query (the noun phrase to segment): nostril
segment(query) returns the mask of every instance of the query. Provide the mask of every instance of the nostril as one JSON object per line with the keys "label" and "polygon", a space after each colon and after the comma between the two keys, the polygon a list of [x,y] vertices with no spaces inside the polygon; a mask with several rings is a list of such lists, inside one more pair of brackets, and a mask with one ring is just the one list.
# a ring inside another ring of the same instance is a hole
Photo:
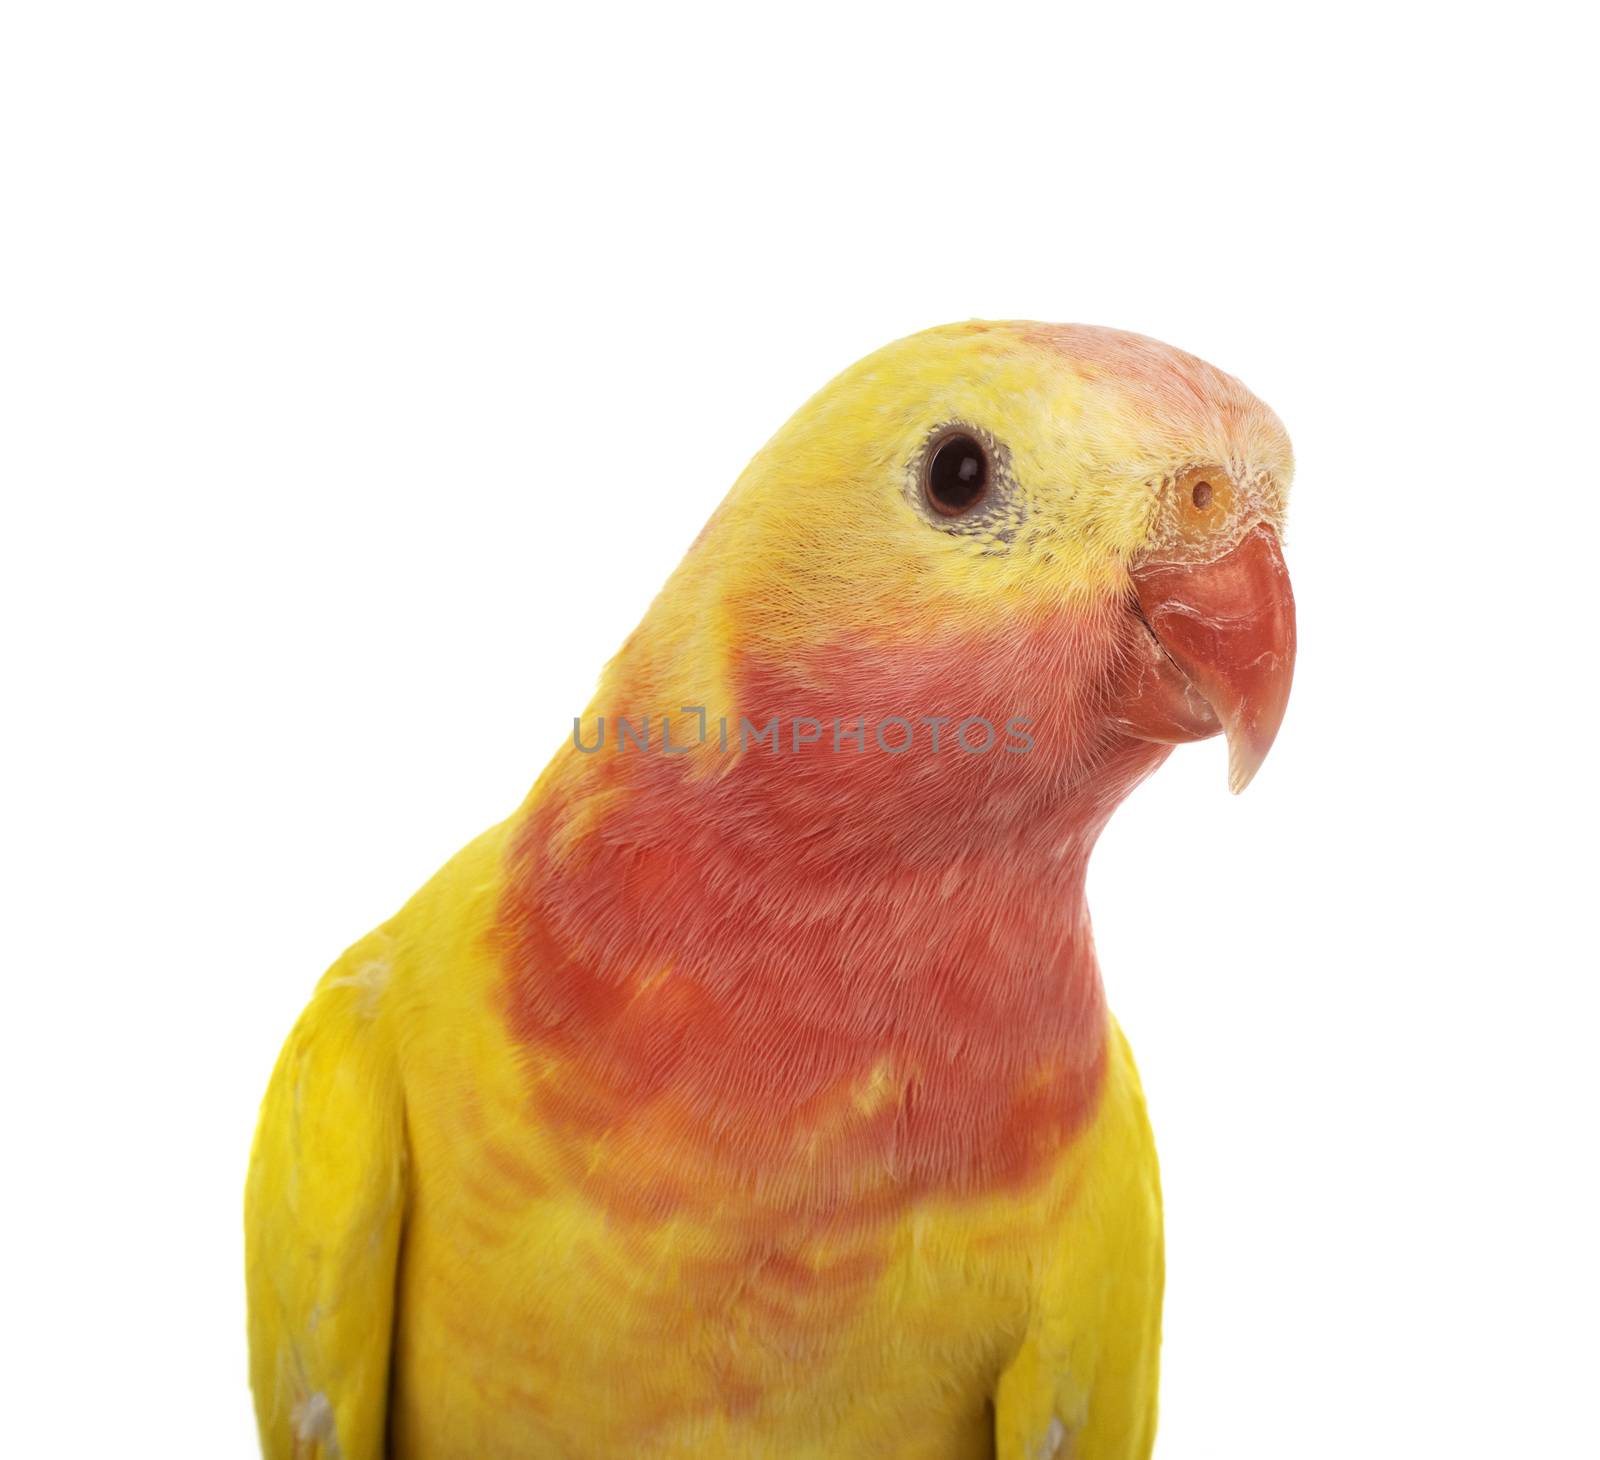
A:
{"label": "nostril", "polygon": [[1196,509],[1203,509],[1207,507],[1212,499],[1213,491],[1210,481],[1202,480],[1195,484],[1192,493],[1193,504]]}

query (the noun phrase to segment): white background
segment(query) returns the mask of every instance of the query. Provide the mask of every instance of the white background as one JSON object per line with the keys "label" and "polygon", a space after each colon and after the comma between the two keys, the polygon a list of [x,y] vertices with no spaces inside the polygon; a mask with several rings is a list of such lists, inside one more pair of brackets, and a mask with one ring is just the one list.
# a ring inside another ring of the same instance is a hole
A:
{"label": "white background", "polygon": [[1228,797],[1220,744],[1185,749],[1117,815],[1096,857],[1091,892],[1109,992],[1140,1053],[1164,1160],[1171,1242],[1161,1456],[1576,1456],[1595,1447],[1593,778],[1594,315],[1587,49],[1552,6],[772,7],[767,8],[86,4],[9,5],[0,36],[0,449],[4,735],[3,1293],[9,1454],[248,1456],[255,1445],[245,1380],[239,1207],[253,1114],[277,1048],[323,966],[522,796],[618,644],[746,459],[808,394],[852,359],[905,332],[969,315],[1093,321],[1154,333],[1239,374],[1284,416],[1301,461],[1287,544],[1301,618],[1301,667],[1280,743],[1244,798]]}

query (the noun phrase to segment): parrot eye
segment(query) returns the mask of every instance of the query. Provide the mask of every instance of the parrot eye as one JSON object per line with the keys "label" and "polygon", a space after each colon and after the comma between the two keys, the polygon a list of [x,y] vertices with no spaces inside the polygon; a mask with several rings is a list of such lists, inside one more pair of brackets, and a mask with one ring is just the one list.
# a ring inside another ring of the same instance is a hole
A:
{"label": "parrot eye", "polygon": [[1212,498],[1213,492],[1211,484],[1204,479],[1195,484],[1192,493],[1192,502],[1195,507],[1202,510],[1208,506]]}
{"label": "parrot eye", "polygon": [[955,517],[970,511],[986,495],[990,476],[989,455],[982,443],[964,431],[952,431],[935,441],[928,451],[924,468],[924,492],[931,507],[942,516]]}

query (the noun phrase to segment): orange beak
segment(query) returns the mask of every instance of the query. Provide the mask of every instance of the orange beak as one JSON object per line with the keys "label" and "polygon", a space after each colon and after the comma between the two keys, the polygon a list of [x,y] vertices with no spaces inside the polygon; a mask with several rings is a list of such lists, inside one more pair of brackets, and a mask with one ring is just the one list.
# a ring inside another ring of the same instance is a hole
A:
{"label": "orange beak", "polygon": [[1122,727],[1137,738],[1177,744],[1225,731],[1230,749],[1230,789],[1237,794],[1250,782],[1269,751],[1286,711],[1293,673],[1296,639],[1293,595],[1276,532],[1260,522],[1224,555],[1208,563],[1156,562],[1136,565],[1130,570],[1141,616],[1155,642],[1138,667],[1120,715]]}

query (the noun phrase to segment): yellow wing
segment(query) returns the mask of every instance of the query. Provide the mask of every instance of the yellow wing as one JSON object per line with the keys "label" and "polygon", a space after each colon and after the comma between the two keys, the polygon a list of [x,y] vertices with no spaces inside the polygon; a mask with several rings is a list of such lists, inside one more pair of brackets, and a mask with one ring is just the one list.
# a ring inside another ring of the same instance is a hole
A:
{"label": "yellow wing", "polygon": [[277,1460],[378,1460],[384,1453],[390,1353],[398,1251],[405,1203],[406,1155],[403,1097],[381,996],[390,971],[382,932],[359,942],[328,971],[283,1049],[263,1102],[246,1189],[246,1249],[252,1384],[264,1456]]}
{"label": "yellow wing", "polygon": [[1136,1067],[1121,1029],[1113,1024],[1108,1076],[1099,1119],[1081,1143],[1078,1198],[1042,1279],[1035,1312],[1024,1344],[1000,1380],[995,1399],[997,1460],[1147,1460],[1154,1443],[1164,1271],[1161,1198],[1155,1150]]}

